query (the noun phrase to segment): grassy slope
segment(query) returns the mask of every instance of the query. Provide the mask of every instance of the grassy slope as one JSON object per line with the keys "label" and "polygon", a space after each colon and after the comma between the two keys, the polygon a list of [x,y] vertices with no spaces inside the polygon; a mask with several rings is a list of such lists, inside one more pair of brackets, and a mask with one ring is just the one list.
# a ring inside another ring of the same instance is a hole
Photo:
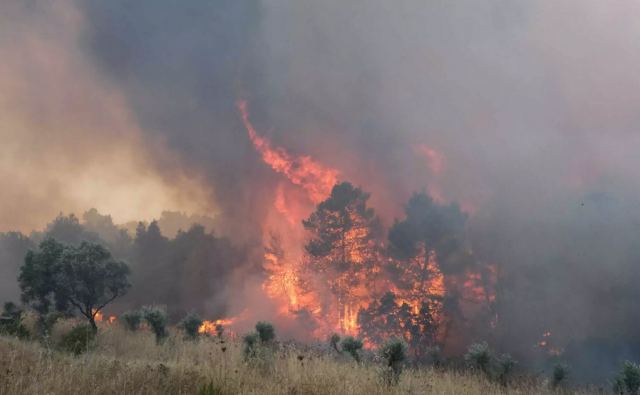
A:
{"label": "grassy slope", "polygon": [[[290,348],[277,353],[269,369],[249,368],[242,360],[241,344],[231,341],[221,345],[214,339],[204,339],[196,343],[184,341],[174,336],[161,346],[156,346],[152,335],[144,332],[132,334],[115,325],[106,325],[100,331],[96,348],[82,356],[76,357],[50,350],[36,343],[30,343],[0,336],[0,394],[195,394],[202,385],[211,381],[224,394],[475,394],[539,394],[550,393],[542,383],[518,383],[516,388],[504,389],[472,375],[449,372],[437,372],[431,369],[408,370],[403,373],[400,383],[391,389],[380,384],[378,366],[371,364],[355,364],[347,359],[341,360],[329,355],[308,350],[303,352]],[[303,362],[298,359],[300,355],[304,356]]]}

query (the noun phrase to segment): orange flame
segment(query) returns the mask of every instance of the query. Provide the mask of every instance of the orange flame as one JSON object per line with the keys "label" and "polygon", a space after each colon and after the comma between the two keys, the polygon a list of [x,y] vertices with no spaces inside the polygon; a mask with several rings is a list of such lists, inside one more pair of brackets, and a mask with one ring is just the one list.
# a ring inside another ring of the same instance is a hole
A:
{"label": "orange flame", "polygon": [[220,327],[224,327],[229,326],[233,324],[234,320],[233,318],[229,319],[220,319],[213,321],[205,320],[198,330],[199,334],[207,334],[214,335],[218,334]]}
{"label": "orange flame", "polygon": [[273,147],[269,140],[258,135],[253,125],[249,119],[247,105],[246,101],[241,100],[237,104],[240,111],[244,125],[255,148],[262,156],[263,161],[270,166],[273,170],[286,176],[292,183],[301,187],[307,192],[310,198],[314,203],[318,203],[328,197],[338,178],[338,172],[334,169],[329,168],[315,161],[310,156],[294,156],[281,147]]}

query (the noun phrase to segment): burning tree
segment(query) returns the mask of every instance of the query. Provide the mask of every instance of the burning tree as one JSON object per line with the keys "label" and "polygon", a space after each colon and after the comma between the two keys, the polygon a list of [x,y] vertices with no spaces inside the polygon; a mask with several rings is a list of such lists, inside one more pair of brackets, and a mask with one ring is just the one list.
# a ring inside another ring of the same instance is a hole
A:
{"label": "burning tree", "polygon": [[380,223],[373,209],[367,207],[368,194],[348,183],[344,182],[334,187],[329,198],[319,204],[316,209],[303,224],[306,230],[310,232],[311,238],[305,247],[309,257],[309,266],[313,273],[319,275],[328,284],[329,290],[333,298],[325,308],[332,309],[337,312],[338,326],[345,333],[355,333],[357,329],[357,313],[361,307],[365,307],[376,290],[376,280],[379,270],[380,249],[376,237],[379,233]]}

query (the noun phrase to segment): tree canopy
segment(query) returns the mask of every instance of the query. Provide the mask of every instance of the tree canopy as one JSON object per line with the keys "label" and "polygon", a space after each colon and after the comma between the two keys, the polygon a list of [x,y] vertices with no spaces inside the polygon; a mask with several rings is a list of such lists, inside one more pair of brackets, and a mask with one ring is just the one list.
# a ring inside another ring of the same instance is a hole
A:
{"label": "tree canopy", "polygon": [[110,252],[99,244],[83,242],[78,246],[65,245],[50,237],[41,243],[38,251],[30,251],[25,258],[25,262],[21,268],[19,279],[23,301],[33,307],[41,316],[53,311],[66,312],[75,309],[87,319],[93,330],[97,330],[95,316],[107,305],[117,298],[125,294],[130,286],[128,279],[129,269],[125,263],[113,259]]}

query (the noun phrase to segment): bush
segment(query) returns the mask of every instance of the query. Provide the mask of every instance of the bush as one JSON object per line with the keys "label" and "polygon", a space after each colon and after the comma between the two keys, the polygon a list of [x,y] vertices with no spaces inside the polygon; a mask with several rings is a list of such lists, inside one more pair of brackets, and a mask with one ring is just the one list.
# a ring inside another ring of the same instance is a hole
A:
{"label": "bush", "polygon": [[262,343],[268,343],[275,339],[275,331],[273,325],[267,322],[258,322],[255,327],[259,338]]}
{"label": "bush", "polygon": [[508,354],[503,354],[496,359],[496,368],[495,377],[503,386],[507,385],[510,377],[516,365],[516,361]]}
{"label": "bush", "polygon": [[120,318],[124,325],[127,330],[134,332],[138,330],[142,321],[142,312],[135,310],[131,311],[128,311],[122,314]]}
{"label": "bush", "polygon": [[362,341],[351,336],[346,336],[342,341],[341,346],[342,350],[348,353],[353,357],[356,362],[360,362],[359,350],[361,350],[363,346]]}
{"label": "bush", "polygon": [[614,390],[619,393],[625,393],[631,395],[638,395],[638,391],[640,390],[640,366],[636,364],[626,360],[621,370],[618,374],[614,380]]}
{"label": "bush", "polygon": [[385,378],[385,382],[390,385],[398,382],[400,375],[402,372],[403,364],[406,358],[407,346],[403,340],[399,339],[391,339],[384,345],[380,351],[381,356],[383,357],[386,363]]}
{"label": "bush", "polygon": [[181,321],[180,326],[184,331],[187,338],[192,340],[196,340],[199,335],[199,330],[203,323],[202,319],[198,315],[194,313],[190,313]]}
{"label": "bush", "polygon": [[259,337],[257,333],[252,333],[244,336],[243,339],[244,346],[243,349],[243,354],[246,359],[254,358],[257,356],[257,352]]}
{"label": "bush", "polygon": [[167,318],[166,311],[162,308],[153,306],[151,307],[145,307],[143,312],[144,318],[147,323],[155,335],[157,344],[159,344],[169,335],[166,328],[167,322]]}
{"label": "bush", "polygon": [[337,333],[333,333],[329,338],[329,341],[330,345],[336,352],[340,354],[342,352],[341,351],[338,346],[340,341],[340,337]]}
{"label": "bush", "polygon": [[473,368],[478,370],[488,375],[490,374],[490,367],[492,356],[491,352],[487,343],[483,342],[481,343],[474,343],[469,347],[467,352],[464,357],[465,361]]}
{"label": "bush", "polygon": [[4,303],[4,309],[2,315],[0,315],[0,334],[4,334],[24,339],[29,337],[29,332],[22,322],[22,318],[23,312],[18,306],[11,302]]}
{"label": "bush", "polygon": [[79,355],[93,347],[95,342],[96,333],[90,325],[79,325],[74,327],[71,331],[63,336],[58,346],[63,350],[71,353],[75,355]]}
{"label": "bush", "polygon": [[553,389],[561,388],[565,386],[568,379],[568,367],[564,364],[558,364],[554,366],[552,374],[551,381],[551,385]]}

